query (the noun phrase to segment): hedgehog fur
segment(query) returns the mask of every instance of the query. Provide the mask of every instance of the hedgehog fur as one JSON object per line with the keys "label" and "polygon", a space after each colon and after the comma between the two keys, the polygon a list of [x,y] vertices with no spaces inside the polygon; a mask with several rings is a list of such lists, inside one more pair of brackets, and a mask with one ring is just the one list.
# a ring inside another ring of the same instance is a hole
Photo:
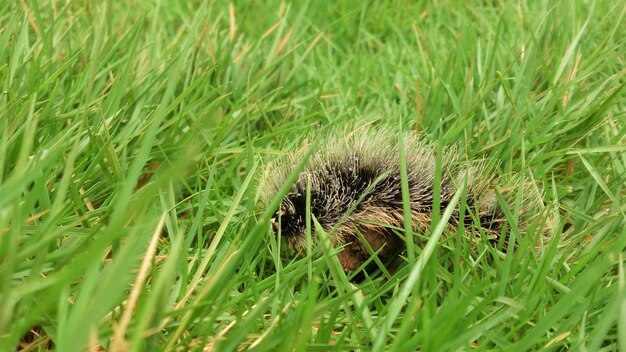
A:
{"label": "hedgehog fur", "polygon": [[[309,139],[317,139],[323,147],[313,153],[282,202],[273,222],[275,227],[293,248],[302,252],[306,244],[306,208],[307,184],[310,184],[310,211],[325,231],[330,234],[334,247],[344,247],[337,255],[345,273],[352,273],[370,259],[370,253],[358,237],[359,232],[382,262],[391,265],[399,258],[406,248],[405,242],[394,229],[402,229],[404,225],[403,201],[401,186],[399,133],[404,133],[402,138],[406,164],[412,225],[415,232],[427,236],[431,224],[436,162],[436,148],[416,134],[402,132],[389,128],[362,127],[354,130],[344,127],[323,136],[314,136]],[[443,213],[461,183],[466,185],[466,211],[462,219],[457,206],[449,220],[448,232],[455,233],[458,226],[463,223],[468,233],[480,238],[481,231],[490,241],[497,242],[503,234],[508,235],[504,213],[496,200],[496,189],[512,209],[521,180],[517,178],[497,179],[484,160],[470,161],[462,160],[456,148],[446,148],[442,154],[442,168],[439,213]],[[306,140],[295,152],[275,162],[267,169],[262,186],[261,201],[267,205],[276,195],[311,144]],[[521,229],[535,213],[528,211],[543,204],[535,187],[530,187],[533,191],[525,192],[519,223]],[[377,268],[372,261],[365,271]]]}

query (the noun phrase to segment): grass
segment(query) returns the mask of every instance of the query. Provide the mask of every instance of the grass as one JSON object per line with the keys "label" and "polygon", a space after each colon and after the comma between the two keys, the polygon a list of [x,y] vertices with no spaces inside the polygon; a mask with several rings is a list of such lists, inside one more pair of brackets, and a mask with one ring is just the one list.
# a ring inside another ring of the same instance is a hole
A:
{"label": "grass", "polygon": [[[307,2],[168,2],[164,1],[80,2],[50,1],[4,1],[0,6],[0,346],[6,351],[147,350],[539,350],[607,351],[626,350],[626,280],[624,256],[626,245],[626,134],[625,5],[606,1],[399,1],[341,2],[333,6]],[[351,121],[392,123],[422,132],[440,147],[455,144],[470,158],[484,156],[498,161],[500,173],[520,173],[542,185],[556,221],[551,240],[535,255],[529,238],[518,239],[521,250],[502,252],[460,236],[439,237],[436,228],[427,247],[413,246],[406,265],[389,279],[375,272],[359,285],[349,283],[329,246],[311,249],[307,255],[293,257],[267,226],[273,210],[257,207],[257,181],[268,161],[289,151],[307,132]]]}

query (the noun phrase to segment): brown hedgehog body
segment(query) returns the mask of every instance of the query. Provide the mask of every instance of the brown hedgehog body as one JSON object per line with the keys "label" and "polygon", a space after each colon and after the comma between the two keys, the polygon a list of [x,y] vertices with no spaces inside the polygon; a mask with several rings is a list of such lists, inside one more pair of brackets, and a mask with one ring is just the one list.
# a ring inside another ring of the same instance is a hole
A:
{"label": "brown hedgehog body", "polygon": [[[301,251],[306,245],[306,228],[307,184],[310,184],[310,211],[325,231],[330,234],[334,246],[344,246],[338,254],[339,261],[347,273],[353,272],[371,258],[368,245],[385,264],[391,264],[398,259],[406,247],[405,242],[393,228],[402,229],[404,225],[403,201],[400,171],[400,149],[396,132],[386,129],[364,129],[356,132],[335,131],[321,141],[324,148],[314,152],[288,193],[283,199],[275,223],[280,225],[281,236],[293,247]],[[424,235],[428,233],[433,212],[443,213],[461,183],[465,182],[467,210],[461,218],[457,206],[449,220],[449,231],[455,232],[458,225],[463,222],[469,232],[476,234],[483,232],[492,241],[498,241],[502,234],[506,234],[504,213],[498,205],[495,189],[499,189],[505,200],[512,202],[515,183],[505,182],[495,177],[488,171],[483,161],[461,161],[454,149],[443,150],[439,208],[433,211],[436,156],[434,148],[414,134],[408,133],[402,137],[405,155],[412,227],[415,232]],[[263,189],[265,202],[273,198],[309,146],[306,142],[299,150],[269,169]],[[538,193],[532,200],[526,199],[525,203],[538,202]],[[372,261],[365,271],[375,268],[376,264]],[[360,241],[359,232],[368,243]]]}

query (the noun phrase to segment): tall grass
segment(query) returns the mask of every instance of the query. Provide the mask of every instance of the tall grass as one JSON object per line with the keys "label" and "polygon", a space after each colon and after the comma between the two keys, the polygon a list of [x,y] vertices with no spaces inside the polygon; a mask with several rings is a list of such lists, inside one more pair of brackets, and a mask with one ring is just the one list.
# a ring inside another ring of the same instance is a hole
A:
{"label": "tall grass", "polygon": [[[90,2],[24,0],[0,3],[0,342],[2,350],[287,350],[626,350],[626,278],[623,267],[626,244],[626,121],[625,5],[606,1],[531,1],[523,2],[383,1],[330,3],[269,1],[261,2],[158,1]],[[312,248],[307,255],[294,256],[271,233],[268,222],[273,208],[257,208],[257,179],[274,156],[290,152],[295,142],[316,129],[349,121],[395,123],[420,132],[440,146],[456,144],[465,156],[497,160],[501,173],[520,173],[542,185],[555,222],[551,238],[536,254],[530,238],[518,238],[520,250],[503,252],[460,236],[438,238],[435,227],[428,246],[411,248],[407,265],[388,277],[374,272],[358,285],[346,279],[330,247]]]}

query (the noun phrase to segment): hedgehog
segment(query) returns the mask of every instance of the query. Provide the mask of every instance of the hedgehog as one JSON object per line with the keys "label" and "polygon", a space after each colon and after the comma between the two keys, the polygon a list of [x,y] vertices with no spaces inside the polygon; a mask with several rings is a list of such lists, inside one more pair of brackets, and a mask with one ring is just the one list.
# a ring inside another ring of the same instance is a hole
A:
{"label": "hedgehog", "polygon": [[[441,153],[441,169],[439,193],[439,209],[433,209],[436,177],[437,149],[418,134],[384,127],[364,127],[354,129],[345,126],[326,134],[309,136],[293,153],[274,162],[268,167],[262,182],[261,202],[266,205],[274,198],[312,144],[310,140],[319,140],[323,148],[313,151],[304,167],[284,198],[272,221],[274,231],[287,241],[289,246],[302,253],[306,247],[306,221],[307,191],[310,196],[310,213],[329,236],[334,247],[340,249],[337,255],[340,263],[346,274],[352,274],[363,266],[366,272],[376,269],[378,265],[370,258],[372,249],[383,264],[395,267],[406,248],[406,242],[399,234],[404,227],[404,215],[401,176],[400,147],[404,148],[409,196],[411,226],[418,235],[428,236],[433,212],[443,213],[461,183],[465,182],[466,210],[462,216],[457,205],[448,221],[446,233],[455,233],[459,225],[464,224],[467,234],[497,243],[505,236],[501,243],[506,251],[509,231],[504,211],[498,204],[496,193],[500,193],[509,209],[514,209],[515,198],[523,179],[519,177],[497,178],[485,159],[463,160],[456,147],[446,147]],[[529,211],[541,207],[541,197],[536,187],[528,187],[533,191],[524,192],[523,205],[518,224],[521,229],[538,213]],[[312,225],[313,242],[319,241]]]}

